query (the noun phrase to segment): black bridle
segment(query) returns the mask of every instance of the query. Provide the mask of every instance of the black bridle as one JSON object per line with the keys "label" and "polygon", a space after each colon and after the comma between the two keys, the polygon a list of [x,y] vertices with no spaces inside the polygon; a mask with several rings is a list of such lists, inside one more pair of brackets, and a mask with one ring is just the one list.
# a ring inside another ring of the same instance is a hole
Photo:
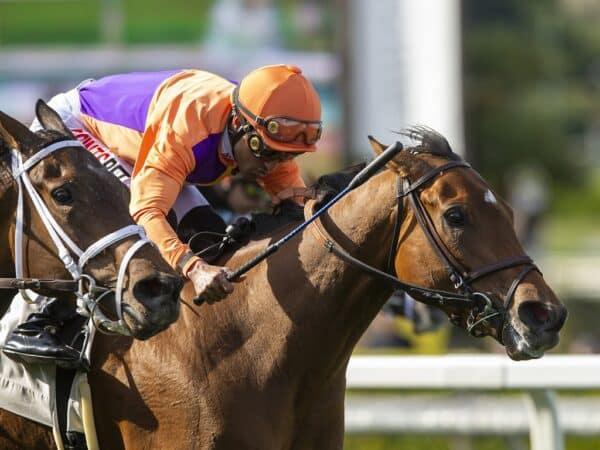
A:
{"label": "black bridle", "polygon": [[[399,175],[397,187],[397,203],[398,209],[388,261],[388,274],[353,257],[347,252],[327,233],[315,223],[316,227],[325,238],[324,245],[327,250],[349,264],[358,268],[372,276],[393,285],[397,289],[403,290],[420,301],[429,305],[439,307],[453,305],[459,308],[469,309],[469,315],[466,321],[466,330],[474,336],[484,336],[484,332],[476,327],[494,317],[499,316],[504,324],[506,320],[506,312],[512,302],[516,289],[530,272],[539,270],[528,255],[510,257],[471,271],[467,270],[451,253],[439,235],[432,220],[421,201],[419,195],[420,189],[445,172],[457,168],[467,168],[473,170],[469,164],[463,161],[451,161],[431,170],[413,182]],[[406,197],[416,219],[436,253],[444,265],[449,278],[457,291],[456,293],[426,288],[406,283],[395,276],[394,263],[398,249],[400,229],[403,218],[403,201]],[[477,291],[472,287],[472,283],[482,278],[500,271],[523,265],[523,269],[514,280],[504,297],[502,305],[495,305],[487,294]],[[450,318],[455,324],[460,318]]]}

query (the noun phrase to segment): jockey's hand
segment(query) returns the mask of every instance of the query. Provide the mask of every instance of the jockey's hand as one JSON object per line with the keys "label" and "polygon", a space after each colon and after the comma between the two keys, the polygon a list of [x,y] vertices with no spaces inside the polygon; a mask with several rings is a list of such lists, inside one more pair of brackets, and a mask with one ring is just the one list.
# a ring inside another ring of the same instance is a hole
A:
{"label": "jockey's hand", "polygon": [[227,267],[213,266],[198,260],[188,271],[187,276],[192,282],[194,286],[197,297],[210,304],[222,300],[229,294],[233,292],[234,288],[233,284],[226,279],[226,276],[232,272]]}

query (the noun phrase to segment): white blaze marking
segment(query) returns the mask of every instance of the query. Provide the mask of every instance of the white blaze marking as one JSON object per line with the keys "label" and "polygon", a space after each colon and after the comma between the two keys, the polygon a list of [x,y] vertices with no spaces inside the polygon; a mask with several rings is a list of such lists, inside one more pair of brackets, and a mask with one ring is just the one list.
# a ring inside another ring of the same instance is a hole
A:
{"label": "white blaze marking", "polygon": [[493,193],[489,190],[487,190],[484,196],[484,201],[488,203],[495,204],[497,203],[497,200]]}

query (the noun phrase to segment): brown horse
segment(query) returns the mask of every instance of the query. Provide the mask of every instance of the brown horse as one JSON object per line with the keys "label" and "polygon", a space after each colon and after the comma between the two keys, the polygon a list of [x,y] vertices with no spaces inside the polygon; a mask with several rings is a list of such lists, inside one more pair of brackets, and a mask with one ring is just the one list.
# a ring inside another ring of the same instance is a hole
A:
{"label": "brown horse", "polygon": [[[194,294],[189,284],[184,291],[184,306],[177,324],[146,343],[125,338],[98,340],[90,378],[93,396],[96,424],[102,449],[342,449],[344,433],[345,370],[355,344],[389,296],[393,288],[343,259],[322,244],[324,239],[376,269],[385,270],[390,250],[396,276],[418,287],[411,293],[429,302],[440,295],[427,289],[454,290],[455,280],[450,282],[447,263],[431,245],[432,231],[457,265],[465,285],[458,290],[477,294],[444,294],[450,299],[439,303],[455,322],[477,334],[488,334],[503,342],[509,355],[516,360],[538,357],[555,345],[567,312],[524,253],[513,231],[510,207],[494,195],[482,178],[458,159],[442,137],[426,129],[412,132],[422,143],[399,154],[389,166],[341,199],[321,220],[294,237],[274,255],[250,271],[229,298],[217,304],[194,307],[190,302]],[[2,448],[24,448],[23,433],[28,432],[27,448],[43,448],[49,440],[49,431],[18,418],[3,416],[1,424],[10,423],[11,435],[0,434]],[[289,224],[274,231],[261,234],[248,245],[219,261],[236,268],[261,252],[271,242],[284,236],[296,224]],[[413,191],[435,230],[423,230],[421,213],[414,212],[406,189]],[[403,196],[398,193],[399,180],[409,180]],[[373,141],[378,152],[384,147]],[[492,302],[490,315],[486,299]],[[477,302],[461,302],[478,297]]]}
{"label": "brown horse", "polygon": [[[4,244],[0,252],[0,277],[15,277],[15,244],[18,186],[11,172],[11,158],[20,153],[25,161],[41,157],[41,153],[53,145],[62,147],[42,158],[25,172],[57,225],[54,229],[62,229],[66,240],[72,238],[79,249],[88,249],[95,243],[97,251],[80,258],[83,267],[68,270],[42,219],[43,210],[34,205],[30,192],[24,193],[23,260],[22,269],[24,277],[52,279],[70,279],[74,274],[69,270],[81,270],[101,285],[114,290],[122,260],[139,236],[127,208],[127,190],[105,171],[92,155],[69,144],[74,138],[57,114],[41,100],[36,106],[36,113],[45,130],[36,134],[17,121],[0,112],[0,208],[3,212],[0,223],[0,230]],[[163,330],[178,318],[181,281],[152,245],[142,245],[130,260],[123,277],[123,320],[135,338],[148,338]],[[3,314],[15,292],[0,290],[0,307]],[[103,237],[119,230],[127,230],[113,240],[101,241]],[[42,294],[52,295],[58,293],[41,290]],[[21,190],[26,191],[26,185],[22,183]],[[79,259],[73,255],[74,263]]]}

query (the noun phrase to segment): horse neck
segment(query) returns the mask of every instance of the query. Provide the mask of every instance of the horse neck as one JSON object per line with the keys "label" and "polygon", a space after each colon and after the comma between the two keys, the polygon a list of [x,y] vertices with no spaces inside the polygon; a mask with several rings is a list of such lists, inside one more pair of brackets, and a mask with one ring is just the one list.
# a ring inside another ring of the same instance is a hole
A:
{"label": "horse neck", "polygon": [[[251,368],[252,375],[265,380],[285,366],[285,373],[302,377],[309,371],[311,380],[326,378],[344,366],[357,341],[389,296],[391,290],[327,252],[309,228],[246,275],[246,281],[225,300],[199,309],[190,302],[194,295],[192,286],[187,284],[182,295],[185,301],[177,324],[153,338],[152,354],[178,358],[178,366],[209,372],[228,365]],[[395,198],[394,174],[382,173],[340,200],[323,220],[323,225],[342,247],[353,255],[383,270],[392,238]],[[264,240],[238,251],[225,263],[232,268],[238,267],[263,250],[268,241]]]}
{"label": "horse neck", "polygon": [[[339,346],[332,350],[338,357],[336,362],[343,365],[350,355],[355,344],[377,314],[391,293],[391,289],[331,254],[324,253],[323,245],[311,233],[310,228],[304,235],[311,235],[312,246],[320,248],[313,253],[313,260],[304,262],[308,276],[317,287],[319,307],[308,325],[310,333],[314,334],[315,330],[323,330],[327,337],[327,341]],[[355,257],[368,264],[381,270],[385,270],[389,250],[391,246],[395,215],[396,193],[395,174],[389,170],[379,174],[338,202],[322,220],[323,227],[342,248]]]}
{"label": "horse neck", "polygon": [[396,175],[390,171],[386,171],[373,177],[362,186],[352,191],[331,208],[329,214],[322,221],[325,228],[340,245],[354,256],[362,259],[366,262],[377,267],[383,267],[384,262],[382,258],[389,250],[391,243],[392,227],[394,223],[391,218],[396,202]]}

